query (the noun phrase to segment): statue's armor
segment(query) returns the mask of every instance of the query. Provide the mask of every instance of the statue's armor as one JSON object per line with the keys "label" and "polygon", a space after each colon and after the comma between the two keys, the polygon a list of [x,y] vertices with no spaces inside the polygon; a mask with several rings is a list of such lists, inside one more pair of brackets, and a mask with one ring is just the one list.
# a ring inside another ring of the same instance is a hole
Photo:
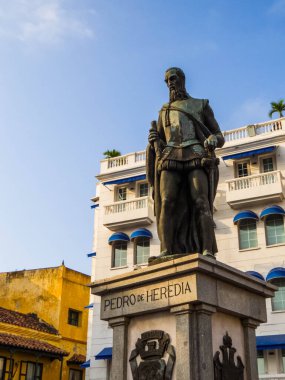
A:
{"label": "statue's armor", "polygon": [[199,144],[199,142],[196,137],[195,128],[192,120],[191,120],[183,113],[172,109],[169,113],[169,118],[170,124],[164,126],[167,146],[179,148],[185,147],[190,145]]}
{"label": "statue's armor", "polygon": [[[162,123],[166,140],[166,146],[163,152],[164,158],[168,160],[187,161],[205,156],[205,150],[200,142],[197,138],[194,123],[185,113],[175,110],[168,110],[168,107],[164,106],[161,112]],[[189,100],[176,101],[172,103],[173,106],[184,110],[189,113],[193,113],[193,104],[189,104]],[[202,108],[201,100],[196,106],[197,111]]]}

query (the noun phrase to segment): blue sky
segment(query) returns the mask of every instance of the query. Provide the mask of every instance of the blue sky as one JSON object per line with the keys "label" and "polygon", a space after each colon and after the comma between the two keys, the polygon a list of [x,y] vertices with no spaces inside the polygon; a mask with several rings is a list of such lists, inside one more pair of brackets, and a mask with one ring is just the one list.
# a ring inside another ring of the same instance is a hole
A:
{"label": "blue sky", "polygon": [[285,0],[137,0],[0,0],[0,136],[1,140],[0,159],[1,164],[0,233],[1,271],[7,271],[59,265],[63,259],[66,265],[86,273],[90,273],[90,262],[86,257],[92,246],[93,213],[89,200],[95,193],[95,176],[99,169],[99,162],[105,149],[118,149],[123,153],[145,149],[150,121],[156,118],[161,105],[167,101],[168,95],[163,79],[165,69],[170,66],[179,66],[186,72],[188,92],[195,97],[209,98],[222,130],[236,128],[246,124],[268,120],[269,102],[284,98],[285,16]]}

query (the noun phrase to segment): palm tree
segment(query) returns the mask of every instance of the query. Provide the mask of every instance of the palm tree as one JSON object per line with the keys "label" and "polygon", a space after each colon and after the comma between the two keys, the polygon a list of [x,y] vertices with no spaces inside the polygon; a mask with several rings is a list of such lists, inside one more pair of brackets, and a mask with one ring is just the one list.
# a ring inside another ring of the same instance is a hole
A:
{"label": "palm tree", "polygon": [[285,111],[285,106],[284,99],[282,99],[277,102],[271,102],[271,109],[269,113],[269,117],[273,118],[272,117],[273,113],[279,113],[279,116],[280,118],[283,117],[283,111]]}
{"label": "palm tree", "polygon": [[106,159],[107,158],[112,158],[116,157],[121,156],[121,152],[114,149],[112,150],[107,150],[103,153]]}

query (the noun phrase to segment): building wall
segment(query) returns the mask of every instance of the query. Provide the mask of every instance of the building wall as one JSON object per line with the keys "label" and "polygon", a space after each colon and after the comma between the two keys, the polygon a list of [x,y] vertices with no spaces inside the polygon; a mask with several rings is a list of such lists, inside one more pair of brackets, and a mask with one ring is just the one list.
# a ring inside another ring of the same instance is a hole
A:
{"label": "building wall", "polygon": [[47,268],[39,270],[27,270],[11,272],[0,273],[0,298],[1,306],[5,308],[24,313],[34,312],[41,318],[58,329],[60,321],[60,308],[62,285],[63,266],[55,268]]}
{"label": "building wall", "polygon": [[[84,274],[70,269],[63,265],[59,267],[20,271],[14,272],[0,273],[0,303],[2,307],[24,313],[36,313],[38,317],[51,324],[60,332],[61,339],[50,344],[57,346],[70,353],[68,357],[64,358],[63,371],[63,380],[68,380],[69,366],[65,363],[74,353],[79,354],[86,355],[88,319],[88,310],[83,308],[89,304],[90,291],[87,285],[90,283],[91,277]],[[81,313],[80,323],[78,327],[68,324],[68,309],[73,309]],[[54,367],[56,373],[58,364],[55,360]]]}
{"label": "building wall", "polygon": [[[55,379],[53,380],[59,379],[60,365],[59,361],[55,360],[52,361],[48,358],[41,357],[37,359],[34,355],[18,352],[13,354],[14,365],[13,368],[13,375],[14,375],[13,379],[20,379],[21,362],[26,361],[35,363],[42,364],[43,368],[42,376],[42,380],[48,380]],[[0,350],[0,358],[3,357],[8,359],[10,354],[7,350]],[[8,380],[8,374],[6,374],[4,380]]]}

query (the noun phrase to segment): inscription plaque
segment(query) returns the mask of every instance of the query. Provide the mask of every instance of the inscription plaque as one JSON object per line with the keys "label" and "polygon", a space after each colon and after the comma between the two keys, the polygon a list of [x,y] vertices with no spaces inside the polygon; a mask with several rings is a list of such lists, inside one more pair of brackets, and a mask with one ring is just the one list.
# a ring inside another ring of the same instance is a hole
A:
{"label": "inscription plaque", "polygon": [[102,319],[126,315],[139,314],[147,311],[163,309],[180,304],[190,302],[196,299],[197,296],[195,276],[188,276],[173,280],[165,281],[158,284],[154,284],[149,286],[133,288],[131,291],[116,292],[112,294],[106,294],[102,296],[101,307],[101,317]]}

